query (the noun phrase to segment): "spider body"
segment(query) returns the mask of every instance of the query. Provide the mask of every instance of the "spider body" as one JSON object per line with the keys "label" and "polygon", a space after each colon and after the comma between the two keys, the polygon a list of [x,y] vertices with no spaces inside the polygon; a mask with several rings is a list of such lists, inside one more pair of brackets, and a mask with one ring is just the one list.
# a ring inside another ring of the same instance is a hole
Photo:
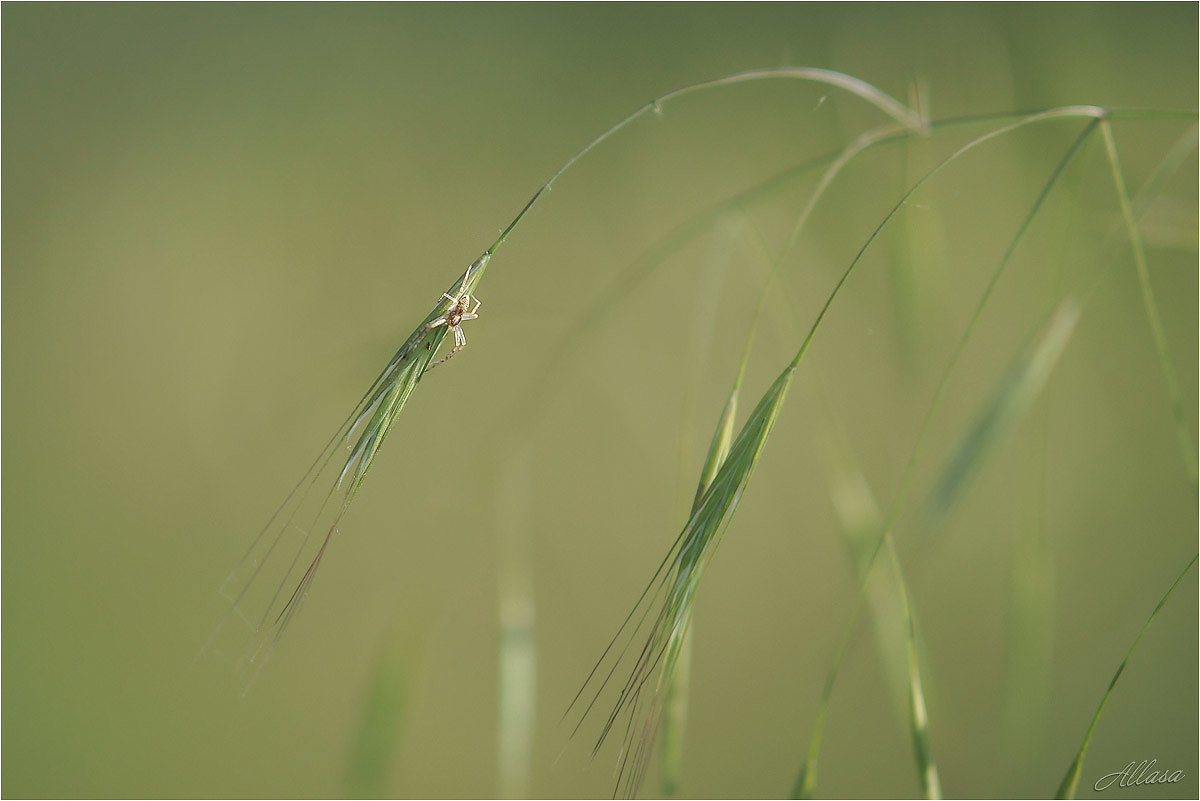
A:
{"label": "spider body", "polygon": [[[461,327],[461,323],[470,320],[476,319],[481,302],[464,290],[460,290],[459,294],[455,296],[443,293],[442,298],[449,300],[451,304],[446,313],[430,322],[427,326],[427,331],[445,325],[454,333],[455,344],[451,350],[446,356],[432,364],[431,368],[440,365],[449,359],[466,346],[466,339]],[[474,307],[470,308],[473,300]]]}

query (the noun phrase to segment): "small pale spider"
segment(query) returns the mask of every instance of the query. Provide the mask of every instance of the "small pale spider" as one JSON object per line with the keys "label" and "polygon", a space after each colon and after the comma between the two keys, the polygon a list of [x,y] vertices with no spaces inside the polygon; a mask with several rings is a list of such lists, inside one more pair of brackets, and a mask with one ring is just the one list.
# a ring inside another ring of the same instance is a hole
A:
{"label": "small pale spider", "polygon": [[[460,294],[454,297],[444,292],[441,297],[452,302],[445,314],[433,320],[426,327],[427,331],[445,325],[454,333],[455,344],[447,355],[430,366],[431,369],[447,361],[466,346],[466,339],[461,327],[461,322],[476,319],[478,310],[481,304],[478,298],[472,296],[464,290],[460,290]],[[474,300],[474,308],[469,307]]]}

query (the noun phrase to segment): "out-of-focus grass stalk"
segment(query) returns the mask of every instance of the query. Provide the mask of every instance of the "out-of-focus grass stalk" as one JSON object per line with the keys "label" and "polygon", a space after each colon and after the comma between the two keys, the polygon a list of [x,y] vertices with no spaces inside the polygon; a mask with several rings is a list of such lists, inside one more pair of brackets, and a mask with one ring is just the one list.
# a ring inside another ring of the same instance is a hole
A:
{"label": "out-of-focus grass stalk", "polygon": [[[876,230],[868,244],[895,213],[924,183],[949,164],[971,150],[999,136],[1042,121],[1067,117],[1088,117],[1090,121],[1053,172],[1008,247],[983,294],[942,376],[918,434],[901,479],[900,487],[880,530],[863,575],[858,596],[835,654],[819,700],[805,761],[792,788],[792,798],[809,798],[814,794],[817,782],[819,753],[833,688],[851,638],[878,553],[889,542],[893,523],[906,496],[910,480],[931,424],[949,379],[986,304],[1024,234],[1063,172],[1093,131],[1103,111],[1094,107],[1083,106],[1055,109],[1030,115],[980,136],[959,148],[914,184]],[[923,699],[913,696],[910,702],[910,726],[913,733],[918,772],[925,795],[941,790],[936,784],[936,769],[929,754]],[[910,672],[910,686],[915,692],[920,690],[919,673]],[[907,660],[910,671],[917,671],[918,663],[914,652]]]}
{"label": "out-of-focus grass stalk", "polygon": [[407,669],[395,646],[387,645],[384,649],[363,704],[361,721],[343,774],[343,795],[348,798],[383,798],[388,796],[386,789],[387,770],[397,749],[403,725],[408,689]]}
{"label": "out-of-focus grass stalk", "polygon": [[1039,343],[1016,361],[1001,378],[989,398],[985,401],[971,426],[964,434],[944,467],[925,507],[925,523],[930,529],[936,526],[997,445],[1025,416],[1048,381],[1055,365],[1073,331],[1080,313],[1079,304],[1069,297],[1056,311]]}
{"label": "out-of-focus grass stalk", "polygon": [[[1196,453],[1183,411],[1182,389],[1176,373],[1150,278],[1138,217],[1155,198],[1157,187],[1196,149],[1196,126],[1192,127],[1176,144],[1136,199],[1131,200],[1126,188],[1115,141],[1109,124],[1107,120],[1100,126],[1126,233],[1130,243],[1144,308],[1166,383],[1177,442],[1193,495],[1197,493],[1197,474]],[[1192,557],[1162,597],[1139,632],[1117,669],[1101,699],[1076,754],[1056,792],[1056,798],[1072,798],[1076,795],[1087,750],[1101,715],[1122,673],[1156,616],[1199,558],[1198,554]]]}
{"label": "out-of-focus grass stalk", "polygon": [[1041,416],[1037,457],[1040,469],[1031,472],[1033,501],[1028,504],[1025,521],[1016,534],[1013,548],[1009,602],[1010,625],[1007,637],[1007,680],[1004,703],[1004,733],[1006,742],[1017,763],[1026,764],[1044,753],[1048,728],[1048,713],[1051,708],[1054,642],[1056,557],[1046,522],[1047,467],[1049,460],[1048,428],[1044,421],[1051,413],[1050,404],[1043,404]]}
{"label": "out-of-focus grass stalk", "polygon": [[1113,178],[1115,190],[1132,252],[1145,312],[1166,384],[1171,415],[1174,422],[1177,442],[1193,495],[1198,496],[1197,456],[1196,446],[1188,427],[1181,386],[1175,370],[1166,334],[1153,290],[1140,229],[1126,188],[1110,123],[1105,119],[1100,126]]}
{"label": "out-of-focus grass stalk", "polygon": [[502,798],[522,798],[531,796],[532,755],[536,709],[537,655],[535,636],[535,600],[532,571],[532,458],[527,444],[515,446],[504,454],[496,488],[497,604],[499,621],[497,757],[498,796]]}
{"label": "out-of-focus grass stalk", "polygon": [[693,635],[688,618],[687,627],[688,634],[683,639],[676,665],[674,678],[667,686],[663,712],[662,761],[662,793],[664,798],[678,798],[682,775],[684,746],[689,700]]}
{"label": "out-of-focus grass stalk", "polygon": [[929,746],[928,723],[917,652],[916,629],[903,571],[890,533],[885,539],[883,550],[889,570],[867,581],[868,558],[883,519],[864,475],[856,470],[841,473],[834,486],[834,507],[855,559],[856,573],[867,588],[866,597],[870,604],[885,680],[901,692],[907,705],[910,729],[924,797],[937,799],[941,794],[940,777]]}
{"label": "out-of-focus grass stalk", "polygon": [[[741,213],[724,217],[713,229],[713,246],[708,249],[703,270],[697,278],[697,296],[688,339],[692,376],[697,379],[704,374],[715,333],[715,326],[724,280],[729,275],[737,242],[750,227]],[[690,680],[694,633],[690,614],[682,627],[685,633],[680,640],[674,660],[674,677],[666,683],[662,708],[661,786],[663,798],[677,797],[682,779],[685,737],[689,705]],[[737,398],[748,350],[747,346],[739,374],[722,415],[717,434],[710,446],[690,508],[693,512],[728,452],[734,432]],[[688,428],[695,404],[695,391],[688,391],[685,396],[682,431]],[[681,466],[692,462],[684,454],[684,438],[681,434]],[[762,247],[761,235],[754,236],[754,242]]]}

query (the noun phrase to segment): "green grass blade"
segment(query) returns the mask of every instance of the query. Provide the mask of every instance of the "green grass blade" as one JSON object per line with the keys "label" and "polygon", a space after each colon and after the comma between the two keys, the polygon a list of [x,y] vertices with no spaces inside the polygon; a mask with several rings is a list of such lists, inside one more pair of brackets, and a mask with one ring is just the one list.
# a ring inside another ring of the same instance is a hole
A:
{"label": "green grass blade", "polygon": [[1039,421],[1038,469],[1031,472],[1033,498],[1029,503],[1028,522],[1014,531],[1008,598],[1009,624],[1007,632],[1006,684],[1004,692],[1004,736],[1008,751],[1017,762],[1029,762],[1046,752],[1050,711],[1053,705],[1053,660],[1055,636],[1055,610],[1058,602],[1055,590],[1056,560],[1052,537],[1047,524],[1048,470],[1050,447],[1046,421],[1052,410],[1043,408]]}
{"label": "green grass blade", "polygon": [[[842,469],[841,478],[832,486],[834,507],[845,535],[856,571],[862,578],[875,627],[877,644],[885,677],[896,695],[902,696],[906,705],[922,798],[937,798],[941,796],[940,778],[929,742],[928,721],[917,649],[916,626],[908,589],[892,537],[886,536],[883,549],[889,571],[869,576],[865,573],[882,523],[882,515],[865,477],[859,469]],[[815,789],[816,769],[816,754],[812,754],[793,789],[794,795],[811,795]],[[828,425],[837,427],[836,420]]]}
{"label": "green grass blade", "polygon": [[[1081,116],[1094,118],[1103,113],[1094,107],[1071,106],[1030,115],[980,137],[963,146],[914,184],[878,225],[836,283],[790,365],[765,394],[734,445],[729,458],[622,625],[567,710],[575,706],[639,610],[643,612],[632,633],[638,631],[661,596],[662,600],[648,637],[596,743],[598,749],[623,713],[629,712],[625,747],[618,765],[618,787],[631,794],[640,783],[660,720],[655,711],[662,700],[657,694],[672,673],[677,648],[671,646],[686,633],[695,591],[713,550],[709,547],[720,539],[774,423],[793,376],[831,304],[871,243],[914,193],[938,171],[973,148],[1003,134],[1043,120]],[[639,729],[632,724],[648,681],[657,669],[658,681],[651,691],[650,712]],[[579,723],[589,713],[629,646],[617,650],[614,662],[584,709]],[[846,149],[846,160],[872,143],[871,135],[866,135]],[[739,444],[755,441],[753,458],[738,460]],[[845,161],[833,163],[817,193],[825,190]],[[789,249],[813,206],[814,200],[803,212],[789,242]],[[756,415],[766,407],[771,412],[756,421]]]}
{"label": "green grass blade", "polygon": [[404,720],[404,714],[408,693],[408,676],[406,667],[396,652],[388,649],[380,660],[364,702],[360,722],[343,777],[343,795],[348,798],[388,798],[386,784],[388,767],[395,758]]}
{"label": "green grass blade", "polygon": [[1002,378],[943,469],[926,506],[926,519],[930,526],[936,525],[967,485],[996,446],[1026,414],[1047,382],[1078,321],[1080,308],[1074,300],[1068,299],[1058,307],[1039,342],[1019,357]]}
{"label": "green grass blade", "polygon": [[1193,556],[1160,600],[1137,635],[1110,682],[1089,725],[1079,749],[1057,790],[1055,797],[1061,799],[1075,797],[1086,753],[1100,716],[1122,673],[1156,616],[1193,566],[1195,566],[1200,554]]}
{"label": "green grass blade", "polygon": [[888,548],[891,552],[891,563],[900,589],[901,607],[906,625],[905,630],[906,661],[909,681],[909,723],[919,781],[923,797],[927,799],[939,799],[942,795],[939,775],[930,744],[928,718],[922,685],[916,642],[915,622],[911,610],[908,594],[901,573],[898,559],[893,548]]}
{"label": "green grass blade", "polygon": [[531,523],[534,487],[532,454],[528,445],[519,445],[507,452],[495,494],[497,561],[498,664],[497,745],[497,790],[499,798],[524,798],[530,796],[536,711],[538,658],[535,631],[537,609],[534,592]]}
{"label": "green grass blade", "polygon": [[[758,318],[757,311],[735,383],[713,438],[702,472],[690,520],[566,711],[573,709],[640,608],[643,615],[630,633],[631,640],[661,597],[663,603],[646,643],[623,690],[595,745],[599,748],[624,710],[630,713],[630,723],[626,730],[626,746],[618,766],[618,788],[632,795],[642,779],[661,718],[662,706],[674,682],[681,658],[687,660],[686,637],[690,625],[694,593],[704,569],[734,510],[766,441],[800,359],[812,338],[811,331],[793,362],[765,394],[733,444],[729,445],[736,413],[738,395]],[[841,168],[857,153],[896,134],[893,128],[862,136],[834,160],[793,231],[792,243],[818,199]],[[579,722],[588,714],[626,652],[628,644],[616,653],[615,661],[583,711]],[[632,728],[637,709],[644,700],[650,709],[640,730]],[[833,75],[823,71],[784,70],[791,77],[808,77],[817,73],[823,81]],[[658,676],[648,699],[643,698],[642,692],[655,670]],[[702,86],[671,93],[654,104],[655,109],[665,100]],[[716,82],[721,83],[761,76],[749,73]],[[679,734],[671,732],[672,753],[678,753]],[[673,783],[675,766],[667,769],[666,783]],[[782,254],[772,270],[773,275],[782,260]],[[670,705],[677,711],[681,702]]]}
{"label": "green grass blade", "polygon": [[1177,443],[1193,495],[1199,494],[1197,456],[1194,439],[1188,428],[1187,418],[1181,385],[1175,370],[1164,326],[1152,286],[1140,229],[1126,188],[1110,123],[1106,120],[1101,122],[1101,130],[1118,200],[1133,256],[1144,308],[1167,388],[1171,416],[1174,421]]}
{"label": "green grass blade", "polygon": [[819,68],[797,67],[779,67],[750,70],[692,84],[671,91],[640,106],[593,139],[564,163],[535,193],[487,251],[487,255],[493,254],[512,232],[528,212],[559,177],[600,144],[648,113],[661,113],[667,104],[683,96],[724,86],[740,83],[774,79],[788,79],[823,84],[841,89],[862,99],[909,130],[920,133],[927,131],[927,123],[921,116],[867,82],[839,72]]}
{"label": "green grass blade", "polygon": [[[991,280],[946,369],[927,412],[906,466],[899,490],[875,546],[875,554],[868,560],[872,564],[887,539],[891,524],[906,498],[914,466],[918,461],[932,421],[938,408],[949,378],[981,313],[1018,243],[1052,188],[1098,126],[1100,116],[1106,112],[1088,107],[1077,109],[1062,109],[1055,113],[1072,114],[1093,118],[1056,168],[1007,251]],[[814,719],[808,752],[792,789],[792,798],[811,797],[815,792],[820,745],[834,685],[855,625],[868,584],[863,580],[859,597],[849,617],[848,623],[825,683]],[[1140,215],[1158,195],[1165,180],[1174,173],[1195,148],[1196,132],[1195,126],[1178,141],[1155,171],[1133,204]],[[1191,119],[1194,114],[1169,115],[1171,119]],[[1025,121],[1034,121],[1040,115],[1033,115]],[[1114,118],[1122,115],[1108,114]]]}
{"label": "green grass blade", "polygon": [[662,793],[664,798],[678,798],[682,775],[684,734],[686,729],[690,683],[692,647],[693,641],[689,627],[687,636],[683,638],[675,663],[675,671],[667,686],[664,703],[662,730]]}
{"label": "green grass blade", "polygon": [[[891,614],[880,614],[879,604],[875,604],[877,622],[883,626],[892,625],[899,630],[883,629],[882,639],[888,640],[897,638],[903,643],[903,662],[906,675],[909,726],[922,797],[932,799],[941,798],[940,778],[930,743],[927,714],[917,650],[915,622],[906,585],[892,540],[889,535],[884,542],[892,572],[891,588],[899,615],[894,621]],[[853,630],[850,626],[845,631],[834,660],[834,667],[827,676],[818,708],[806,759],[793,785],[790,795],[793,799],[814,797],[818,776],[820,744],[833,687]],[[867,592],[871,576],[868,572],[863,579],[853,615],[855,619]],[[891,596],[875,596],[873,600],[884,598],[891,600]],[[874,564],[874,556],[867,570]]]}
{"label": "green grass blade", "polygon": [[[932,494],[928,508],[935,519],[947,509],[994,446],[1025,413],[1045,384],[1078,319],[1079,307],[1069,299],[1059,307],[1039,342],[1020,357],[1002,379],[955,453]],[[929,744],[928,726],[916,647],[915,625],[888,527],[880,542],[891,556],[906,630],[905,645],[910,687],[910,725],[922,794],[929,799],[940,796],[940,782]],[[833,685],[848,643],[852,625],[844,635],[825,685],[806,761],[793,787],[793,798],[811,797],[815,790],[820,742]],[[852,619],[856,619],[870,576],[864,577]],[[871,556],[868,569],[874,564],[875,555]]]}
{"label": "green grass blade", "polygon": [[[932,526],[946,512],[997,445],[1025,416],[1046,384],[1074,329],[1080,313],[1079,304],[1068,298],[1056,310],[1040,340],[1019,357],[998,383],[973,424],[960,442],[932,493],[927,507],[927,518]],[[906,647],[911,685],[910,723],[918,771],[925,797],[934,798],[941,794],[936,766],[930,752],[927,720],[917,661],[915,628],[906,593],[902,594],[904,615],[908,626]],[[892,565],[900,572],[893,553]]]}
{"label": "green grass blade", "polygon": [[941,162],[910,188],[901,201],[875,231],[863,249],[874,239],[885,224],[919,187],[954,160],[986,142],[1028,125],[1059,118],[1081,116],[1090,120],[1053,172],[1036,199],[1028,215],[1019,227],[994,272],[943,373],[922,423],[902,476],[899,489],[880,530],[864,571],[858,594],[821,691],[804,762],[792,787],[792,798],[808,798],[814,796],[818,774],[818,760],[833,690],[867,592],[870,575],[878,555],[890,538],[891,528],[906,498],[912,475],[923,449],[930,427],[952,374],[980,317],[1017,247],[1052,190],[1095,129],[1103,111],[1094,107],[1063,107],[1025,116],[968,142]]}
{"label": "green grass blade", "polygon": [[[909,140],[920,132],[888,125],[865,134],[849,147],[808,160],[788,168],[696,214],[647,249],[645,253],[623,271],[604,295],[583,312],[572,328],[560,336],[553,351],[539,366],[537,373],[565,371],[578,362],[575,357],[587,336],[600,328],[612,310],[623,300],[636,292],[661,264],[731,211],[742,207],[819,167],[828,168],[809,207],[852,156],[878,146],[899,144]],[[527,427],[541,420],[545,408],[555,396],[555,390],[562,382],[549,385],[535,381],[514,403],[506,418],[518,420]],[[948,119],[928,123],[928,129],[940,131],[990,121],[1026,120],[1029,114],[1010,112]],[[1073,108],[1066,110],[1051,110],[1039,114],[1054,115],[1084,113]],[[796,232],[803,223],[810,208],[797,220]]]}
{"label": "green grass blade", "polygon": [[[643,612],[643,620],[660,596],[665,599],[640,656],[597,742],[598,749],[624,710],[630,712],[625,744],[618,770],[618,787],[631,796],[641,782],[658,729],[663,701],[673,683],[690,625],[694,596],[701,576],[734,510],[772,427],[793,376],[825,314],[859,258],[850,265],[828,297],[794,359],[763,397],[730,450],[729,459],[721,461],[723,447],[732,429],[737,398],[768,286],[818,201],[840,171],[856,154],[896,134],[893,129],[883,129],[862,135],[844,150],[829,166],[794,227],[788,242],[773,267],[755,315],[733,388],[708,454],[689,522],[621,628],[580,690],[581,695],[614,644],[657,582],[658,589]],[[657,676],[640,729],[632,728],[646,683],[657,668]],[[584,712],[585,716],[612,675],[611,669]],[[714,496],[717,500],[706,507],[713,490],[723,481],[725,489]],[[723,469],[738,461],[733,478]],[[717,469],[711,481],[707,480],[715,465]],[[739,443],[744,446],[738,460]]]}

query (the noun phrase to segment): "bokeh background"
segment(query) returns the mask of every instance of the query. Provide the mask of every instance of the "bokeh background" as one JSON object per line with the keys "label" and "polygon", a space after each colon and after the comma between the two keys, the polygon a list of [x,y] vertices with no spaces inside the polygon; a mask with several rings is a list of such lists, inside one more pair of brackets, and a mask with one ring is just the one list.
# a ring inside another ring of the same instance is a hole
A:
{"label": "bokeh background", "polygon": [[[3,793],[10,797],[608,796],[617,742],[589,757],[599,718],[573,738],[560,716],[681,527],[764,280],[818,177],[808,170],[734,204],[726,201],[887,121],[859,99],[821,85],[772,80],[692,94],[633,124],[569,170],[518,227],[490,265],[466,351],[420,384],[343,524],[303,610],[249,691],[227,648],[200,649],[226,608],[218,590],[227,572],[403,338],[548,176],[585,143],[640,104],[680,86],[749,68],[804,64],[845,71],[941,119],[1075,104],[1194,111],[1197,96],[1196,5],[842,6],[838,5],[7,5],[3,7]],[[1034,222],[953,375],[894,533],[918,620],[934,753],[951,796],[1041,796],[1054,792],[1115,669],[1159,598],[1196,550],[1196,512],[1102,146],[1094,137]],[[822,327],[698,599],[682,795],[765,798],[787,794],[803,759],[821,684],[853,607],[859,580],[846,536],[847,486],[861,509],[892,503],[933,391],[992,271],[1083,121],[1039,125],[980,149],[916,195],[868,252]],[[835,279],[911,183],[990,123],[950,129],[866,154],[841,176],[780,268],[745,379],[751,402],[790,359]],[[1106,790],[1112,798],[1197,796],[1197,582],[1194,570],[1160,615],[1123,675],[1094,738],[1080,788],[1143,758],[1186,773],[1179,785]],[[818,792],[835,796],[910,796],[918,791],[904,705],[869,621],[857,625],[831,708]],[[1048,388],[936,528],[921,525],[922,500],[1007,365],[1067,295],[1084,298],[1083,316]],[[1143,221],[1151,269],[1195,450],[1197,313],[1195,149],[1158,189]],[[1113,127],[1130,191],[1140,188],[1194,120],[1118,120]],[[525,628],[528,727],[509,730],[500,710],[501,619]],[[689,240],[661,260],[638,259],[712,208]],[[631,271],[643,280],[606,301]],[[661,793],[654,768],[642,793]]]}

